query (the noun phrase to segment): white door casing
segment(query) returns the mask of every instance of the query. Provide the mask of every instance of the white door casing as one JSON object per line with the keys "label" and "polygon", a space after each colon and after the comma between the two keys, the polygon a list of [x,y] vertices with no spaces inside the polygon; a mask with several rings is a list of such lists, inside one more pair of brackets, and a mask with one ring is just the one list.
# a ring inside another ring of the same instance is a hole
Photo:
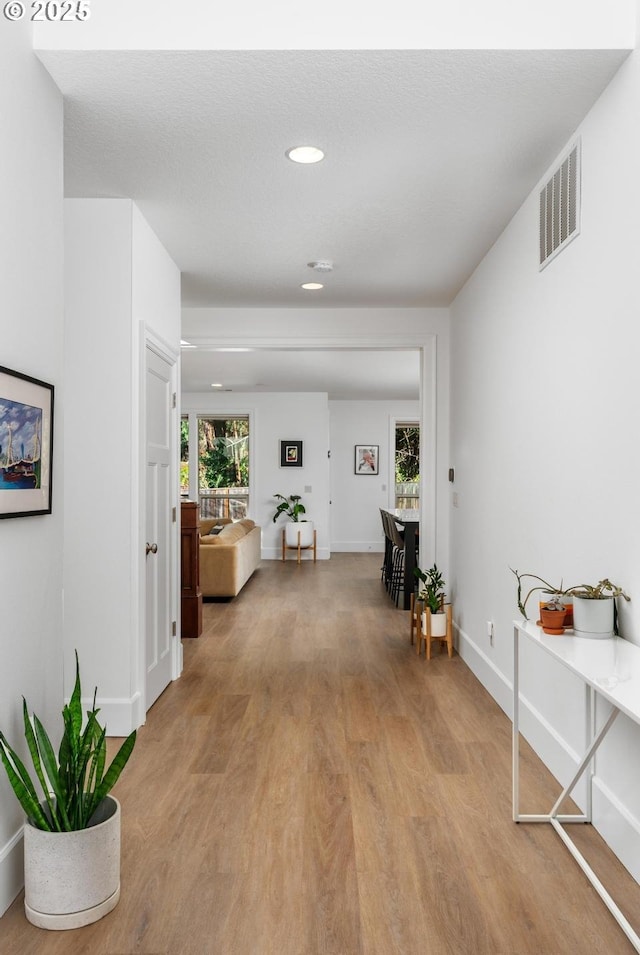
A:
{"label": "white door casing", "polygon": [[175,364],[147,339],[145,350],[145,542],[144,608],[145,666],[145,709],[148,710],[173,678],[177,676],[175,663],[176,653],[175,645],[179,638],[173,631],[178,612],[172,597],[177,585],[174,579],[176,564],[175,558],[176,536],[172,512],[176,500],[175,475],[175,456],[176,440],[174,422]]}

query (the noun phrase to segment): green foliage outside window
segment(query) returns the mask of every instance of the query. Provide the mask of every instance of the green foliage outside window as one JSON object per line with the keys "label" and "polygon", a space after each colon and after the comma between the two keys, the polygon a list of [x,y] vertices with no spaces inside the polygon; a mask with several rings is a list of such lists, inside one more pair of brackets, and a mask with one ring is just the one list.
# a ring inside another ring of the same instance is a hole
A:
{"label": "green foliage outside window", "polygon": [[180,485],[182,493],[188,493],[189,487],[189,423],[188,418],[182,418],[180,422]]}
{"label": "green foliage outside window", "polygon": [[396,432],[395,475],[396,483],[418,482],[420,478],[419,446],[420,430],[419,426],[398,426]]}
{"label": "green foliage outside window", "polygon": [[249,422],[247,418],[224,419],[214,419],[198,418],[199,474],[199,488],[247,487],[249,480]]}

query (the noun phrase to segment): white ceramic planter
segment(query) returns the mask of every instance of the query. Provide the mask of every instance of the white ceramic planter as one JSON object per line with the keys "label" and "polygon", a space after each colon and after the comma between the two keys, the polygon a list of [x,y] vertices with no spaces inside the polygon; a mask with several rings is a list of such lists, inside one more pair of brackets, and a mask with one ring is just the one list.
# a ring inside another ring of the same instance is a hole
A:
{"label": "white ceramic planter", "polygon": [[313,521],[297,521],[299,522],[289,521],[285,526],[285,540],[288,547],[298,547],[298,532],[300,535],[300,547],[309,547],[313,545]]}
{"label": "white ceramic planter", "polygon": [[31,923],[41,928],[59,930],[78,928],[96,921],[112,910],[118,904],[120,893],[120,805],[115,797],[107,796],[94,816],[101,821],[87,829],[62,833],[41,831],[27,822],[24,828],[25,886],[25,914]]}
{"label": "white ceramic planter", "polygon": [[614,599],[610,597],[602,599],[586,599],[574,595],[573,602],[573,627],[575,635],[596,639],[604,639],[612,636],[614,627]]}
{"label": "white ceramic planter", "polygon": [[[447,628],[447,617],[446,612],[431,613],[431,637],[442,637],[446,636]],[[426,613],[422,613],[422,630],[423,634],[427,635]]]}

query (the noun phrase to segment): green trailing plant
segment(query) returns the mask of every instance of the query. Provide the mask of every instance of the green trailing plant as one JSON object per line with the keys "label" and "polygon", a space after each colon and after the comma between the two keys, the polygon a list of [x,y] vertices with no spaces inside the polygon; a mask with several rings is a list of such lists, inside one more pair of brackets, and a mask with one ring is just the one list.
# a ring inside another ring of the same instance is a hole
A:
{"label": "green trailing plant", "polygon": [[601,580],[595,585],[582,584],[568,589],[563,593],[585,599],[593,599],[597,600],[602,599],[622,597],[625,601],[629,602],[631,598],[617,585],[612,584],[607,578]]}
{"label": "green trailing plant", "polygon": [[[524,618],[527,619],[526,606],[529,599],[534,592],[541,591],[550,595],[547,604],[559,605],[562,597],[577,597],[589,599],[602,599],[620,597],[627,601],[631,599],[618,585],[614,585],[606,578],[594,585],[584,584],[563,588],[562,581],[559,587],[555,586],[537,575],[526,573],[522,573],[510,568],[517,580],[517,605]],[[531,587],[523,598],[523,592],[526,586],[522,583],[527,579],[539,582]]]}
{"label": "green trailing plant", "polygon": [[432,613],[437,613],[441,611],[443,607],[446,594],[444,590],[445,583],[443,577],[436,564],[426,571],[422,571],[420,568],[416,567],[414,571],[417,578],[422,582],[423,586],[418,595],[419,599],[425,602]]}
{"label": "green trailing plant", "polygon": [[[532,594],[538,591],[542,591],[550,595],[550,599],[557,603],[559,599],[559,595],[563,594],[562,583],[559,588],[550,583],[537,575],[528,573],[522,573],[510,567],[510,569],[517,579],[517,606],[524,619],[528,619],[526,608],[527,603]],[[524,581],[528,579],[539,583],[532,585],[523,598],[523,591],[525,587]]]}
{"label": "green trailing plant", "polygon": [[38,829],[55,832],[80,830],[88,827],[94,813],[116,783],[133,750],[137,731],[132,732],[123,743],[106,771],[106,730],[96,721],[99,711],[96,707],[97,687],[94,693],[92,710],[87,711],[87,720],[83,727],[81,692],[78,657],[76,652],[76,680],[70,701],[62,710],[64,729],[57,757],[45,728],[34,713],[31,722],[26,701],[23,696],[24,734],[37,779],[44,795],[44,801],[40,800],[29,772],[0,731],[0,755],[14,793],[32,824]]}
{"label": "green trailing plant", "polygon": [[301,496],[296,494],[286,497],[281,494],[274,494],[274,497],[281,502],[277,506],[276,511],[273,517],[274,524],[282,514],[286,514],[292,521],[296,522],[300,521],[300,515],[306,513],[306,509],[301,502]]}

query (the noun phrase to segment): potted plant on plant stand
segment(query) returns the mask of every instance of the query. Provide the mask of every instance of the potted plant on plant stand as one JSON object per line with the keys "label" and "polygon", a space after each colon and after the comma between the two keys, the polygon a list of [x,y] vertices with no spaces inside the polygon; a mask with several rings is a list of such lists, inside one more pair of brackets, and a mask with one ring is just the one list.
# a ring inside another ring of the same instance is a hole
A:
{"label": "potted plant on plant stand", "polygon": [[425,611],[422,616],[422,632],[426,634],[426,613],[427,607],[431,616],[431,637],[445,637],[447,628],[447,617],[444,606],[446,595],[444,589],[445,584],[442,575],[435,564],[425,572],[419,568],[415,568],[415,574],[421,581],[423,586],[418,595],[418,599],[424,603]]}
{"label": "potted plant on plant stand", "polygon": [[281,494],[274,494],[275,498],[280,501],[273,517],[274,524],[282,514],[290,517],[290,522],[285,525],[285,541],[287,547],[297,547],[298,543],[301,548],[310,547],[313,543],[313,522],[300,516],[307,512],[301,501],[301,496],[296,494],[287,497]]}
{"label": "potted plant on plant stand", "polygon": [[96,921],[114,908],[120,897],[120,804],[110,793],[128,760],[135,744],[136,730],[129,735],[106,769],[106,730],[97,722],[96,691],[84,728],[78,660],[76,652],[76,679],[70,702],[62,709],[63,733],[57,756],[43,724],[34,713],[31,722],[26,701],[23,697],[24,735],[36,776],[36,782],[4,735],[0,731],[0,756],[15,794],[27,816],[24,831],[25,885],[25,911],[28,920],[38,927],[55,930],[76,928]]}

